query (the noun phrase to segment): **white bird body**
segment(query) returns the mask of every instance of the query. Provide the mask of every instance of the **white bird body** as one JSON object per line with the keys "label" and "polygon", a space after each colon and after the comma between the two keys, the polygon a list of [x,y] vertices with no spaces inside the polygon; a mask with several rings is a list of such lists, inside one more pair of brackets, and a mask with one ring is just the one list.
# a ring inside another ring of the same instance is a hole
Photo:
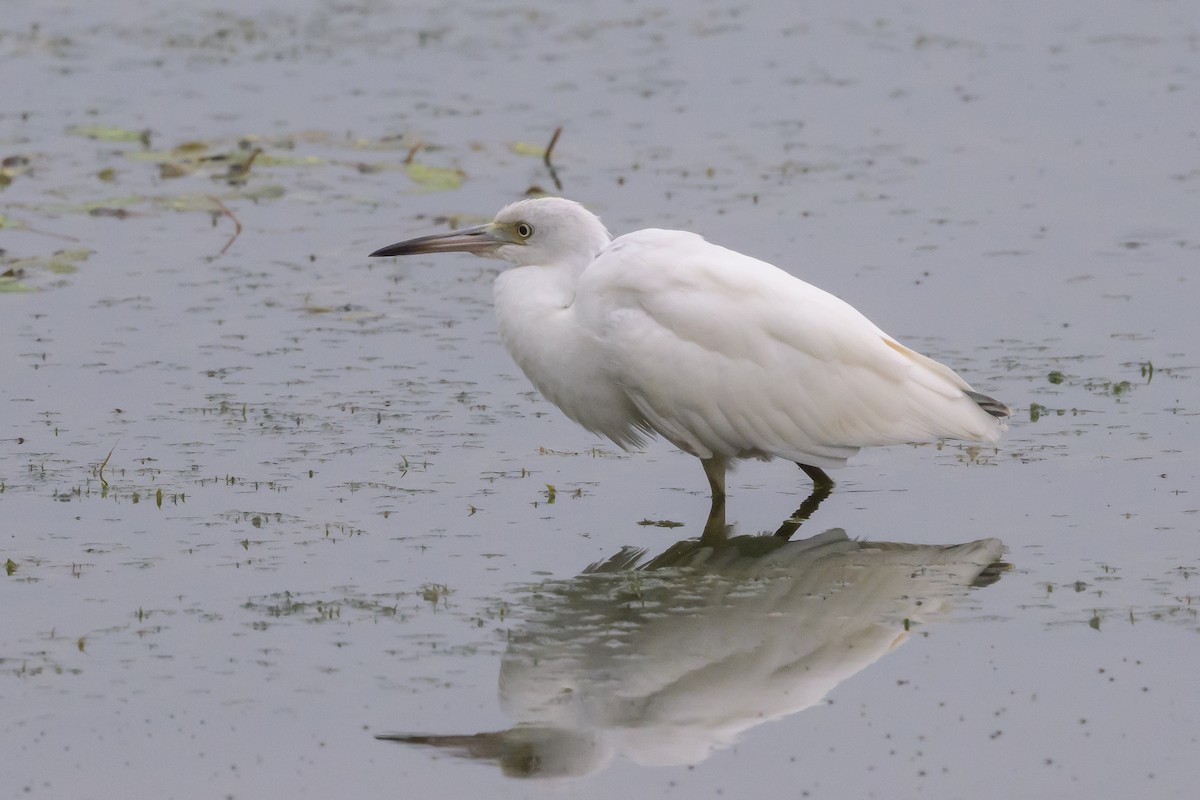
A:
{"label": "white bird body", "polygon": [[463,250],[502,258],[515,264],[495,280],[495,305],[502,343],[537,389],[572,420],[626,448],[641,446],[646,434],[658,434],[682,450],[703,459],[716,496],[723,493],[724,467],[734,459],[783,457],[809,467],[840,467],[861,447],[954,438],[993,443],[998,440],[1008,408],[976,392],[951,369],[898,343],[846,302],[767,263],[708,242],[694,233],[647,228],[612,240],[598,219],[579,204],[554,197],[511,203],[488,226],[400,243],[372,255]]}

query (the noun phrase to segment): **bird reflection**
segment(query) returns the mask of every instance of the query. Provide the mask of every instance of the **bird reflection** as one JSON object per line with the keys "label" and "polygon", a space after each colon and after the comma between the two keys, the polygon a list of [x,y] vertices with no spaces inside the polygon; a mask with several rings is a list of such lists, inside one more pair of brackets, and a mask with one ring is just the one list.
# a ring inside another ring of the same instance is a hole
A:
{"label": "bird reflection", "polygon": [[836,528],[805,540],[789,541],[786,531],[796,514],[773,536],[727,536],[711,517],[702,537],[681,541],[651,559],[643,549],[626,548],[574,578],[537,584],[513,606],[526,622],[512,636],[501,664],[499,690],[502,709],[518,723],[508,730],[462,735],[386,734],[377,738],[439,748],[460,757],[493,762],[512,777],[565,777],[592,774],[620,755],[643,765],[691,765],[732,744],[749,729],[815,705],[837,685],[895,649],[913,626],[932,621],[970,587],[993,583],[1007,566],[1000,559],[1004,546],[995,538],[948,546],[859,541]]}
{"label": "bird reflection", "polygon": [[[807,521],[817,510],[823,501],[831,495],[834,484],[830,481],[815,481],[811,492],[799,508],[781,523],[774,536],[785,541],[790,539],[803,523]],[[724,496],[713,496],[711,503],[709,514],[699,541],[701,545],[721,547],[727,542],[730,528],[726,523],[726,501]]]}

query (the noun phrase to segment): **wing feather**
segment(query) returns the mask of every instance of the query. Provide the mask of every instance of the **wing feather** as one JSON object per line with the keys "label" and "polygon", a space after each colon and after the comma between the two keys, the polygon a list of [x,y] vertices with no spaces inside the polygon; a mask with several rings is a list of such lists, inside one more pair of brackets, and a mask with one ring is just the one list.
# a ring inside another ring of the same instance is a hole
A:
{"label": "wing feather", "polygon": [[701,457],[783,457],[817,466],[839,466],[862,446],[929,440],[941,437],[995,440],[1000,424],[964,393],[972,389],[950,369],[899,344],[847,303],[766,263],[706,242],[695,234],[650,229],[618,238],[582,273],[575,300],[576,319],[605,351],[605,367],[645,418],[649,427],[682,449]]}

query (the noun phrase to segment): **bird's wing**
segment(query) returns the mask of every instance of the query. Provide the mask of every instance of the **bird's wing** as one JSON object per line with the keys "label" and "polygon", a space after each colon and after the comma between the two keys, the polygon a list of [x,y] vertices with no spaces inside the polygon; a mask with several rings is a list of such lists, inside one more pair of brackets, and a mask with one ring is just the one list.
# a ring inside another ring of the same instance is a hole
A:
{"label": "bird's wing", "polygon": [[645,230],[616,239],[581,275],[575,302],[578,320],[606,350],[609,370],[654,429],[681,448],[701,457],[784,457],[816,466],[839,466],[861,446],[927,440],[940,437],[987,438],[995,422],[963,393],[970,387],[949,369],[898,344],[847,303],[764,262],[709,243],[696,235],[677,231]]}

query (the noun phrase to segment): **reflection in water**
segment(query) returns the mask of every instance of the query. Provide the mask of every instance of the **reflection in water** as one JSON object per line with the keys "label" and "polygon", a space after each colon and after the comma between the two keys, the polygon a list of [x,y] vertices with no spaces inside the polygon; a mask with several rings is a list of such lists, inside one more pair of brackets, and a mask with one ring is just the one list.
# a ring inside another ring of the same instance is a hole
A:
{"label": "reflection in water", "polygon": [[378,738],[445,749],[461,757],[495,761],[507,775],[522,777],[578,776],[597,771],[618,754],[646,765],[692,764],[733,743],[746,730],[813,706],[837,685],[897,647],[911,626],[932,619],[970,586],[986,585],[999,578],[1003,545],[995,539],[945,546],[854,541],[838,528],[796,543],[781,536],[716,537],[710,525],[701,540],[683,540],[649,561],[642,550],[627,548],[572,579],[538,584],[524,599],[526,625],[514,633],[502,662],[499,685],[502,708],[519,723],[509,730],[465,735],[389,734]]}

